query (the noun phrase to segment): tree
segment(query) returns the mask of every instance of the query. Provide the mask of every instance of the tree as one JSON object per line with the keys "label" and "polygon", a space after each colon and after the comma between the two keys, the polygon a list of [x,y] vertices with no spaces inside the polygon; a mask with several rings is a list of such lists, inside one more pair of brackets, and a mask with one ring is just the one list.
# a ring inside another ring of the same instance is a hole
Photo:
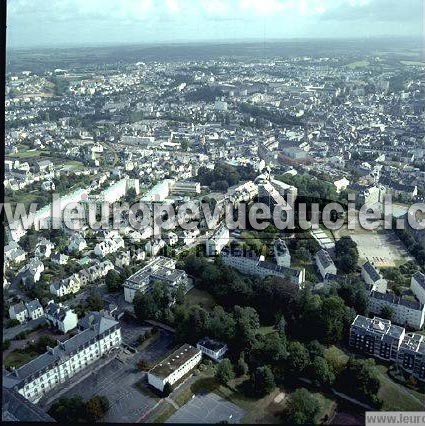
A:
{"label": "tree", "polygon": [[99,291],[91,291],[87,299],[87,308],[92,311],[101,311],[104,307],[104,303],[101,295]]}
{"label": "tree", "polygon": [[380,402],[377,396],[380,388],[380,382],[377,373],[374,360],[373,359],[363,360],[350,357],[346,366],[339,374],[335,383],[335,386],[343,392],[357,399],[376,406],[380,406]]}
{"label": "tree", "polygon": [[276,328],[280,337],[285,337],[286,335],[286,329],[287,323],[284,316],[282,315],[276,325]]}
{"label": "tree", "polygon": [[271,370],[268,366],[263,366],[257,368],[251,378],[251,382],[254,393],[258,396],[264,396],[272,391],[275,387],[275,381],[274,376]]}
{"label": "tree", "polygon": [[325,353],[325,349],[323,345],[320,344],[317,340],[313,340],[306,345],[311,360],[314,360],[315,357],[324,357]]}
{"label": "tree", "polygon": [[48,412],[57,422],[61,423],[65,423],[84,422],[87,418],[86,407],[81,397],[79,396],[74,396],[70,398],[61,398],[52,404],[52,405]]}
{"label": "tree", "polygon": [[310,376],[313,380],[314,384],[318,386],[323,385],[332,385],[335,380],[335,376],[325,358],[318,356],[316,356],[311,364],[309,368]]}
{"label": "tree", "polygon": [[172,385],[168,382],[166,382],[163,389],[163,393],[162,391],[164,397],[167,397],[172,393],[173,389]]}
{"label": "tree", "polygon": [[181,283],[177,288],[175,295],[175,303],[181,305],[184,303],[186,291],[186,285],[183,283]]}
{"label": "tree", "polygon": [[288,344],[288,351],[289,353],[287,361],[287,365],[290,372],[297,375],[303,373],[307,367],[310,361],[309,354],[307,350],[303,344],[299,342],[295,341]]}
{"label": "tree", "polygon": [[133,304],[134,312],[138,320],[142,322],[148,319],[152,318],[155,312],[155,307],[152,295],[149,293],[145,294],[140,292],[137,292],[133,300]]}
{"label": "tree", "polygon": [[118,272],[114,270],[109,270],[105,278],[105,281],[108,292],[112,293],[120,291],[122,287],[122,281],[120,276]]}
{"label": "tree", "polygon": [[234,378],[234,373],[232,364],[230,360],[226,358],[227,359],[224,359],[218,364],[215,375],[216,379],[221,383],[225,385],[231,380]]}
{"label": "tree", "polygon": [[392,320],[394,314],[394,310],[389,306],[384,306],[381,311],[381,315],[380,313],[381,318],[385,319]]}
{"label": "tree", "polygon": [[94,422],[99,420],[104,417],[105,414],[108,410],[110,406],[109,401],[106,396],[95,396],[87,401],[86,406],[86,411],[88,420]]}
{"label": "tree", "polygon": [[320,407],[319,403],[316,397],[311,394],[306,388],[297,389],[297,390],[289,396],[286,403],[286,407],[284,411],[284,422],[290,424],[313,424],[315,417],[319,411]]}
{"label": "tree", "polygon": [[339,271],[346,274],[354,272],[357,266],[359,256],[358,252],[357,245],[349,236],[344,236],[336,242],[335,247],[336,261],[336,265]]}
{"label": "tree", "polygon": [[246,362],[242,354],[241,354],[240,358],[239,358],[236,370],[238,376],[243,376],[247,374],[249,370],[248,364]]}

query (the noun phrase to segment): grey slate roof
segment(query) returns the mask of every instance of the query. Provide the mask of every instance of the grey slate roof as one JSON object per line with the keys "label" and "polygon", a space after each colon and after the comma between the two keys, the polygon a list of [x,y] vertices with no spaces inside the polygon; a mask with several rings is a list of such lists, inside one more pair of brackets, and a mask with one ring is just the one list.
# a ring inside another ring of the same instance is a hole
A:
{"label": "grey slate roof", "polygon": [[379,273],[376,269],[370,262],[366,262],[366,263],[362,265],[362,267],[367,273],[369,275],[373,282],[375,282],[381,279],[382,278]]}
{"label": "grey slate roof", "polygon": [[32,403],[14,390],[3,387],[2,390],[2,421],[31,422],[55,422],[55,420],[37,406]]}
{"label": "grey slate roof", "polygon": [[27,379],[33,376],[50,369],[53,364],[57,363],[80,350],[83,347],[95,341],[97,337],[119,324],[118,322],[111,318],[96,312],[91,312],[79,322],[80,333],[63,342],[58,342],[58,345],[53,348],[48,348],[47,352],[41,355],[11,372],[3,376],[3,386],[10,388],[23,383]]}
{"label": "grey slate roof", "polygon": [[413,276],[413,277],[424,290],[425,290],[425,274],[424,274],[419,271],[417,271]]}

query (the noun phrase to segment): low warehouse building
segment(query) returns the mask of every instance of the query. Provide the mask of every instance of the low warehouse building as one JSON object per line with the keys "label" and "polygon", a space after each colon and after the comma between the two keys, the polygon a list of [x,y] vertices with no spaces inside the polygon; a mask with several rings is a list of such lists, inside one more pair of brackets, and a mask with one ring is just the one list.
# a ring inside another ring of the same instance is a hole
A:
{"label": "low warehouse building", "polygon": [[188,344],[185,344],[159,363],[148,372],[148,383],[157,389],[162,392],[166,383],[172,385],[178,381],[195,367],[202,359],[202,351]]}

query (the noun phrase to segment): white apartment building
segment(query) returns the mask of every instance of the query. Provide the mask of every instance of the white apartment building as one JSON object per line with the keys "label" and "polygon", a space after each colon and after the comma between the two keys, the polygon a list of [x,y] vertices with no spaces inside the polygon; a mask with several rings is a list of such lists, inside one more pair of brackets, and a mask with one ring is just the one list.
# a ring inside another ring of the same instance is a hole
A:
{"label": "white apartment building", "polygon": [[386,293],[387,289],[387,280],[385,280],[377,268],[373,267],[375,266],[369,262],[367,262],[362,265],[361,270],[361,275],[365,283],[371,286],[371,290],[380,292],[381,293]]}
{"label": "white apartment building", "polygon": [[45,312],[45,316],[47,320],[61,332],[66,333],[71,330],[77,327],[78,322],[78,318],[74,311],[70,307],[60,304],[62,303],[57,304],[50,300],[46,307]]}
{"label": "white apartment building", "polygon": [[74,274],[69,277],[56,282],[51,283],[50,288],[49,286],[50,293],[56,296],[61,297],[65,296],[69,294],[75,294],[80,290],[81,286],[81,282],[78,274]]}
{"label": "white apartment building", "polygon": [[381,315],[383,307],[389,307],[393,312],[392,321],[397,324],[410,327],[416,330],[421,329],[424,324],[425,318],[425,305],[417,301],[413,301],[402,299],[402,298],[391,293],[383,293],[376,291],[371,291],[369,296],[368,311],[376,315]]}
{"label": "white apartment building", "polygon": [[35,299],[29,302],[21,302],[17,304],[10,306],[9,311],[9,315],[10,319],[15,319],[22,323],[28,320],[34,320],[39,318],[44,315],[44,311],[38,299]]}
{"label": "white apartment building", "polygon": [[119,347],[121,343],[121,332],[119,323],[111,317],[93,311],[79,322],[79,331],[76,335],[52,348],[48,347],[46,352],[26,364],[3,375],[3,386],[10,389],[14,389],[32,403],[36,403],[59,384],[66,382],[77,373],[115,348]]}
{"label": "white apartment building", "polygon": [[315,258],[316,264],[323,279],[329,274],[337,275],[337,269],[332,259],[329,254],[326,250],[322,249],[315,254]]}
{"label": "white apartment building", "polygon": [[205,337],[197,343],[197,348],[201,350],[203,354],[214,360],[218,362],[222,360],[225,354],[228,350],[227,344],[208,338],[210,337]]}
{"label": "white apartment building", "polygon": [[223,221],[213,232],[211,236],[205,241],[206,247],[206,256],[214,256],[220,254],[222,249],[229,243],[229,239],[230,235],[229,230]]}
{"label": "white apartment building", "polygon": [[424,274],[419,271],[417,271],[411,278],[411,285],[410,287],[415,296],[420,302],[420,303],[425,304],[425,274]]}
{"label": "white apartment building", "polygon": [[135,296],[138,291],[144,293],[150,291],[154,282],[159,281],[165,282],[170,286],[168,287],[176,288],[180,285],[184,285],[187,289],[188,279],[185,271],[175,269],[175,260],[161,256],[151,260],[147,265],[128,278],[124,283],[124,292],[125,302],[132,303]]}
{"label": "white apartment building", "polygon": [[183,377],[199,364],[202,358],[202,354],[201,350],[185,343],[184,345],[170,355],[159,363],[148,372],[148,383],[157,389],[162,392],[166,383],[172,385]]}
{"label": "white apartment building", "polygon": [[305,281],[305,268],[298,269],[281,266],[273,263],[264,261],[264,256],[258,256],[255,252],[245,250],[238,248],[226,248],[222,250],[221,255],[222,261],[225,265],[233,267],[243,274],[258,276],[264,279],[269,276],[274,276],[287,279],[293,284],[299,286],[297,287],[302,288]]}

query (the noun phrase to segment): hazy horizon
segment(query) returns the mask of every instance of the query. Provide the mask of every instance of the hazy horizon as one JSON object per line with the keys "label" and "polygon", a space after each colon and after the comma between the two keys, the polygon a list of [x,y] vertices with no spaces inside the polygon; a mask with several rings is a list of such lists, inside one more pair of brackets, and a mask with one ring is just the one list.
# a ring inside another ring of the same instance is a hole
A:
{"label": "hazy horizon", "polygon": [[421,0],[330,0],[191,0],[74,0],[53,0],[46,4],[36,0],[8,0],[7,35],[7,45],[8,49],[78,47],[93,46],[217,43],[260,42],[331,39],[408,38],[423,40],[423,8]]}

